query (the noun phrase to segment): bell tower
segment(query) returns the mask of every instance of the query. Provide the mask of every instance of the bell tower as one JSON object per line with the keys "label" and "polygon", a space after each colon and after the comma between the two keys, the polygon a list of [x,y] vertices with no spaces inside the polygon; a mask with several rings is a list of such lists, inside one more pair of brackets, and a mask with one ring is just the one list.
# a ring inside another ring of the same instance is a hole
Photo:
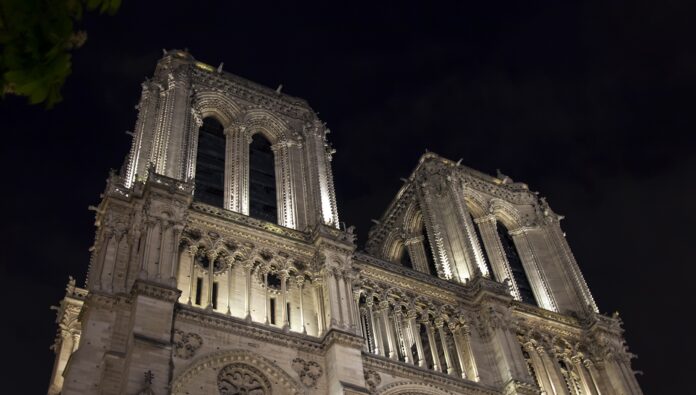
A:
{"label": "bell tower", "polygon": [[[251,199],[259,195],[268,200],[264,189],[275,189],[275,194],[263,206],[277,207],[277,213],[270,213],[270,217],[276,217],[278,225],[303,231],[320,223],[338,227],[338,218],[333,181],[330,165],[332,150],[326,138],[328,130],[304,100],[291,97],[236,77],[197,61],[187,52],[175,50],[167,52],[157,65],[154,78],[143,83],[135,136],[127,164],[125,186],[129,187],[139,180],[145,179],[150,166],[156,173],[185,183],[200,178],[207,178],[207,186],[222,190],[222,208],[246,215],[255,214],[251,209],[258,204]],[[219,129],[216,137],[225,145],[217,147],[218,174],[211,174],[211,159],[201,161],[201,156],[209,156],[215,148],[210,124]],[[264,154],[258,148],[267,145],[266,155],[271,157],[271,169],[259,172],[255,165]],[[263,95],[255,95],[253,90],[260,90]]]}

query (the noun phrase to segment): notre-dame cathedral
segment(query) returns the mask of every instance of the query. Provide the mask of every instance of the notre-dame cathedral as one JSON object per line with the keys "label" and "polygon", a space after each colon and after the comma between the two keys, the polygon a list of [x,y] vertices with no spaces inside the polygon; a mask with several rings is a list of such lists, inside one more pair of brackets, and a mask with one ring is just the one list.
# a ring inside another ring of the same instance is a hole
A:
{"label": "notre-dame cathedral", "polygon": [[110,174],[96,212],[96,234],[84,289],[70,280],[57,312],[58,333],[48,394],[247,394],[251,395],[316,394],[466,394],[627,395],[642,394],[632,369],[620,318],[601,315],[559,225],[560,217],[528,187],[501,174],[490,176],[432,153],[424,154],[369,234],[364,251],[356,248],[354,229],[339,222],[331,165],[332,148],[327,140],[328,129],[306,102],[197,61],[187,51],[166,51],[142,89],[132,147],[121,171]]}

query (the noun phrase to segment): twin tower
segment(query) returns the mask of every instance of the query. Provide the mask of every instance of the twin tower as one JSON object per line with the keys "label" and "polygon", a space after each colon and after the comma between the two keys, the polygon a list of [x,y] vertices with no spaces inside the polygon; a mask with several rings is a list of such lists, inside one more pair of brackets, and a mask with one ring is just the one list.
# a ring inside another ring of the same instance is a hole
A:
{"label": "twin tower", "polygon": [[305,102],[196,61],[187,51],[167,51],[158,63],[153,78],[144,82],[132,148],[120,174],[111,174],[96,213],[96,232],[85,289],[70,280],[58,310],[59,330],[53,347],[56,357],[48,394],[279,394],[536,394],[559,395],[640,394],[618,318],[600,315],[559,225],[561,217],[525,185],[500,174],[495,178],[427,152],[370,233],[365,250],[356,250],[354,229],[339,224],[331,165],[332,149],[326,138],[328,130]]}

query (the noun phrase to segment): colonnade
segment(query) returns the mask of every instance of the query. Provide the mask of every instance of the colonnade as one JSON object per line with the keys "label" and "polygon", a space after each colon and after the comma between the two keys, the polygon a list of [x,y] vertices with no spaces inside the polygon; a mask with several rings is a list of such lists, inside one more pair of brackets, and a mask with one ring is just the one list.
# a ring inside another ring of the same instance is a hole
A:
{"label": "colonnade", "polygon": [[317,336],[323,334],[326,327],[323,316],[322,286],[320,281],[308,273],[301,273],[293,267],[289,268],[281,268],[252,259],[244,259],[234,258],[222,252],[214,252],[192,245],[181,253],[182,262],[179,277],[179,288],[183,291],[179,302],[232,316],[277,327],[284,330]]}
{"label": "colonnade", "polygon": [[376,355],[454,376],[475,381],[479,379],[476,365],[471,348],[469,328],[458,321],[426,311],[420,311],[393,304],[385,300],[380,301],[371,296],[362,296],[358,301],[360,314],[361,330],[366,341],[365,345],[366,351]]}

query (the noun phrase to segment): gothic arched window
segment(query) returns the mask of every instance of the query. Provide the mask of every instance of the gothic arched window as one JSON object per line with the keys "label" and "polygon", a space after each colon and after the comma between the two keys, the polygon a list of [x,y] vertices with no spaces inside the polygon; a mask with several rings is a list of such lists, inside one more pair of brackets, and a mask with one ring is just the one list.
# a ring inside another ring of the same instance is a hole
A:
{"label": "gothic arched window", "polygon": [[249,153],[249,216],[274,223],[278,223],[276,186],[274,153],[271,149],[271,144],[262,134],[258,133],[253,135]]}
{"label": "gothic arched window", "polygon": [[266,395],[271,393],[271,384],[267,378],[260,371],[254,367],[243,363],[232,363],[222,368],[219,373],[217,378],[219,393],[222,395]]}
{"label": "gothic arched window", "polygon": [[410,254],[407,247],[403,245],[402,244],[401,249],[399,261],[402,265],[411,269],[413,269],[413,263],[411,259]]}
{"label": "gothic arched window", "polygon": [[506,227],[498,221],[496,228],[513,277],[519,291],[520,295],[522,301],[529,304],[538,305],[534,296],[530,282],[525,271],[511,235],[509,233]]}
{"label": "gothic arched window", "polygon": [[196,166],[194,199],[204,203],[219,207],[223,207],[224,195],[224,176],[225,154],[225,138],[222,125],[215,119],[210,116],[204,119],[199,131],[196,161]]}

